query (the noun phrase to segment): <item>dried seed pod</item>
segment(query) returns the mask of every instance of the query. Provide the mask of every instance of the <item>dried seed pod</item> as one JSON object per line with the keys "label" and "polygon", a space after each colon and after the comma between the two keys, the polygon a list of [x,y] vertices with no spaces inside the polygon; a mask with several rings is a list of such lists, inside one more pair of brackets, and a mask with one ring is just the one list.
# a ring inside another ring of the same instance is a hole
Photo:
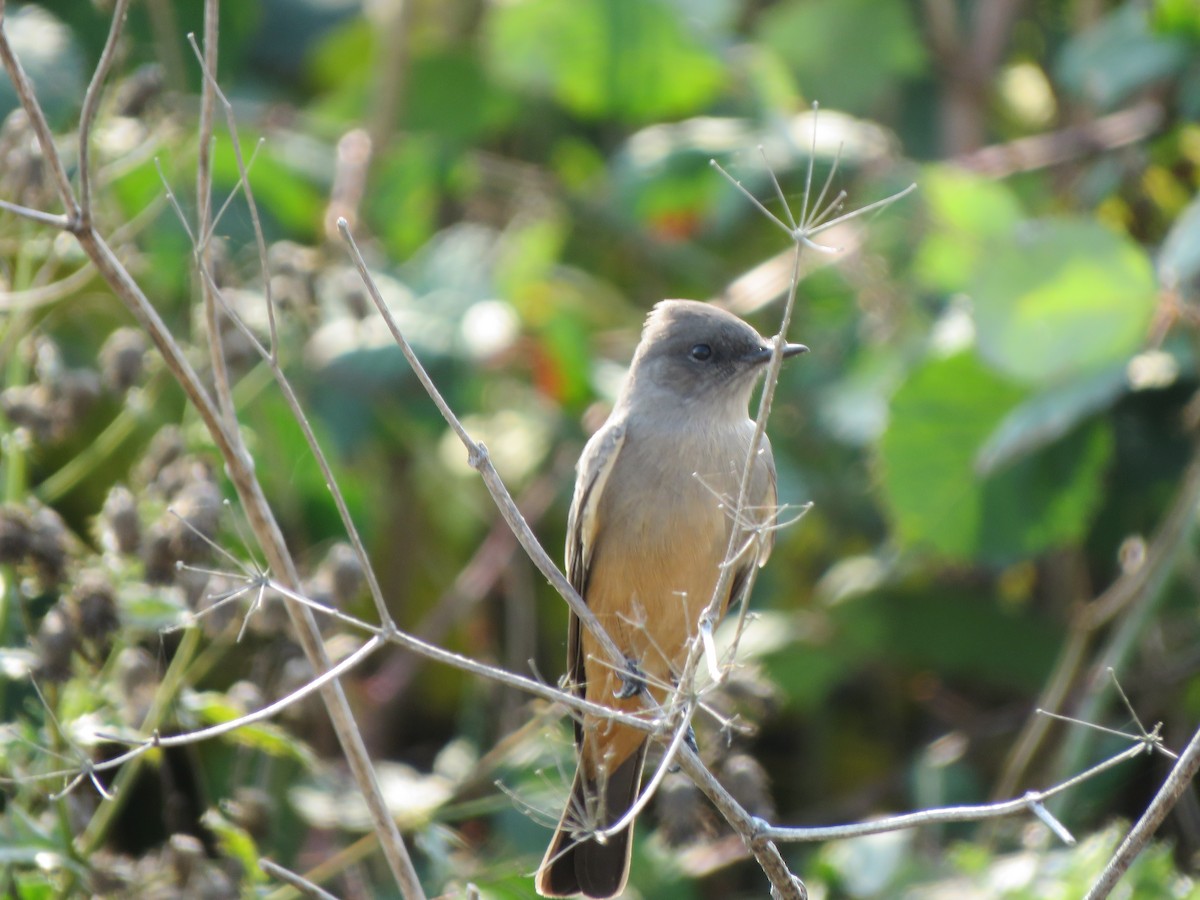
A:
{"label": "dried seed pod", "polygon": [[53,393],[48,386],[38,383],[7,388],[0,393],[0,408],[5,416],[12,424],[27,429],[36,441],[44,443],[52,438],[56,431],[55,403]]}
{"label": "dried seed pod", "polygon": [[135,498],[132,492],[123,485],[118,484],[111,488],[104,502],[98,522],[100,542],[106,551],[127,555],[136,553],[141,543],[141,526]]}
{"label": "dried seed pod", "polygon": [[0,506],[0,564],[11,565],[18,565],[24,561],[30,552],[33,539],[31,518],[24,509],[13,505]]}
{"label": "dried seed pod", "polygon": [[35,641],[38,654],[37,677],[46,682],[63,682],[71,675],[71,657],[76,645],[76,632],[68,610],[60,603],[52,607],[43,618],[39,626]]}
{"label": "dried seed pod", "polygon": [[75,582],[68,597],[79,637],[96,649],[101,657],[107,656],[111,646],[111,636],[120,626],[115,590],[105,575],[97,571],[84,571]]}
{"label": "dried seed pod", "polygon": [[775,818],[775,807],[770,794],[768,777],[766,771],[758,761],[748,754],[737,753],[729,756],[723,761],[717,774],[718,779],[721,783],[746,811],[752,815],[767,820]]}
{"label": "dried seed pod", "polygon": [[102,383],[107,390],[122,395],[141,380],[145,367],[145,357],[147,350],[147,339],[141,330],[129,327],[114,330],[105,341],[99,353]]}
{"label": "dried seed pod", "polygon": [[100,376],[95,370],[81,368],[64,372],[54,385],[55,402],[54,407],[56,431],[54,437],[61,439],[77,429],[93,408],[101,393]]}
{"label": "dried seed pod", "polygon": [[116,115],[137,118],[141,117],[147,110],[162,94],[165,84],[165,77],[163,67],[157,63],[148,63],[140,66],[118,85],[114,93],[114,111]]}
{"label": "dried seed pod", "polygon": [[655,808],[659,824],[659,831],[668,846],[679,847],[695,843],[707,836],[708,826],[706,819],[707,807],[703,797],[691,779],[680,773],[670,773],[664,779],[655,800]]}
{"label": "dried seed pod", "polygon": [[359,596],[365,584],[365,577],[362,566],[356,553],[348,543],[338,542],[331,547],[318,570],[317,579],[322,585],[328,585],[328,589],[334,603],[338,608],[344,609]]}
{"label": "dried seed pod", "polygon": [[177,557],[172,547],[173,530],[166,521],[161,520],[149,526],[142,549],[142,559],[144,567],[144,578],[148,584],[171,584],[175,580]]}
{"label": "dried seed pod", "polygon": [[181,430],[176,426],[170,425],[162,428],[155,434],[133,472],[133,481],[135,485],[146,487],[155,482],[164,468],[184,455],[186,449]]}
{"label": "dried seed pod", "polygon": [[223,502],[219,489],[212,481],[196,480],[182,488],[174,498],[169,516],[173,513],[172,547],[177,559],[187,563],[194,563],[207,558],[217,534]]}
{"label": "dried seed pod", "polygon": [[153,704],[160,685],[159,667],[153,656],[141,647],[126,647],[119,652],[115,666],[116,680],[120,688],[120,710],[122,721],[133,727],[140,727]]}
{"label": "dried seed pod", "polygon": [[59,514],[49,507],[40,507],[32,514],[31,521],[29,556],[43,585],[48,588],[59,584],[65,576],[68,553],[67,548],[69,531]]}

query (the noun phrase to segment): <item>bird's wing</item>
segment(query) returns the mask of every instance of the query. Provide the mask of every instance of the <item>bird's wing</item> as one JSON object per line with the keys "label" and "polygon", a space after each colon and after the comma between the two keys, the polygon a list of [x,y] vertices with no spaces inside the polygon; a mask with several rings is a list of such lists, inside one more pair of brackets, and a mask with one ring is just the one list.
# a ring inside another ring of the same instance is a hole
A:
{"label": "bird's wing", "polygon": [[[586,602],[591,562],[594,556],[598,534],[597,512],[604,488],[626,439],[625,419],[611,420],[588,441],[579,462],[576,484],[568,521],[566,552],[566,574],[571,584]],[[582,697],[584,684],[584,662],[581,650],[581,625],[577,617],[571,614],[568,638],[568,669],[573,689]]]}

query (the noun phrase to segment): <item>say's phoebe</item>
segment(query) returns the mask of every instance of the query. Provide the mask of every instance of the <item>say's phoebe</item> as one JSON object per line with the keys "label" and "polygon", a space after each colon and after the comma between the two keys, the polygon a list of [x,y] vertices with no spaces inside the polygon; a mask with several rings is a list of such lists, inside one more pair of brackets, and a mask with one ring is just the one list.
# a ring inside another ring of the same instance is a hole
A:
{"label": "say's phoebe", "polygon": [[[739,521],[734,521],[741,478],[756,426],[747,416],[750,396],[774,349],[747,323],[726,311],[695,301],[669,300],[657,304],[647,320],[625,384],[605,425],[589,440],[581,456],[568,525],[565,573],[628,661],[623,675],[572,614],[568,637],[568,674],[571,690],[590,701],[632,712],[645,709],[642,690],[661,704],[686,657],[702,611],[710,602],[735,529],[739,549],[722,612],[741,592],[753,565],[762,565],[771,548],[777,507],[775,465],[766,439],[755,457],[748,498]],[[588,714],[574,726],[578,766],[569,801],[537,875],[536,887],[541,896],[608,898],[622,892],[629,874],[633,824],[601,841],[594,834],[616,823],[637,799],[647,747],[646,733]],[[785,358],[807,351],[803,345],[786,344]]]}

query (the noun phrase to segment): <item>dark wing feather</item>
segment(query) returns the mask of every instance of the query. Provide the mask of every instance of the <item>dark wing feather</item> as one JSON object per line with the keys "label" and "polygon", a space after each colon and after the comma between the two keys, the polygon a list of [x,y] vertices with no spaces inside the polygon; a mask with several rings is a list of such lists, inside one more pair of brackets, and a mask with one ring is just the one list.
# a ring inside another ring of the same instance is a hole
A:
{"label": "dark wing feather", "polygon": [[[567,578],[586,602],[591,562],[594,557],[597,542],[596,509],[606,483],[625,440],[626,428],[624,419],[610,419],[589,441],[580,459],[573,500],[569,515],[565,558]],[[571,613],[569,625],[567,669],[571,688],[578,696],[583,696],[585,684],[583,655],[581,651],[581,622]]]}

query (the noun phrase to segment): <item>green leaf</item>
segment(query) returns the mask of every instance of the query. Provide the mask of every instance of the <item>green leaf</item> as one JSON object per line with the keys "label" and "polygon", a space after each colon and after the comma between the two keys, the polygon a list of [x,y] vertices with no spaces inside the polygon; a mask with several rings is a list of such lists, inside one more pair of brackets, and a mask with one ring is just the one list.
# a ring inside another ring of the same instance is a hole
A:
{"label": "green leaf", "polygon": [[1045,383],[1124,360],[1139,348],[1156,304],[1156,285],[1151,263],[1138,245],[1091,220],[1061,218],[1043,220],[1019,227],[1009,238],[996,241],[980,259],[970,292],[974,300],[978,345],[982,357],[1000,372],[1026,383]]}
{"label": "green leaf", "polygon": [[388,251],[394,258],[405,259],[429,240],[435,231],[441,191],[442,169],[440,146],[436,138],[425,135],[413,135],[392,147],[378,163],[379,173],[373,183],[375,187],[365,200],[367,213],[374,229],[383,235]]}
{"label": "green leaf", "polygon": [[[287,147],[279,144],[264,144],[255,155],[255,136],[239,133],[242,155],[247,168],[251,187],[269,241],[277,238],[279,227],[294,238],[314,240],[320,229],[324,201],[309,176],[293,163],[306,153],[308,148],[300,146]],[[213,156],[214,185],[231,192],[241,176],[231,142],[226,135],[220,135]],[[228,234],[239,223],[246,231],[234,237],[251,242],[249,213],[240,188],[238,194],[218,226],[218,230]],[[218,205],[225,197],[217,196]],[[293,152],[285,158],[286,151]]]}
{"label": "green leaf", "polygon": [[972,467],[977,450],[1003,417],[1022,398],[1022,391],[984,368],[972,354],[963,354],[930,362],[915,372],[893,397],[890,423],[880,445],[884,495],[900,543],[908,547],[929,547],[948,557],[971,559],[981,540],[983,497]]}
{"label": "green leaf", "polygon": [[1102,481],[1113,452],[1114,440],[1106,423],[1099,422],[1078,430],[1035,456],[1023,460],[983,483],[979,554],[984,560],[1002,563],[1036,554],[1051,548],[1081,541],[1086,536],[1093,516],[1102,501]]}
{"label": "green leaf", "polygon": [[723,67],[719,59],[686,28],[678,11],[659,0],[523,0],[491,6],[486,30],[491,67],[499,79],[527,92],[551,96],[574,114],[588,118],[614,118],[635,122],[679,117],[701,109],[713,99],[723,84]]}
{"label": "green leaf", "polygon": [[985,476],[1063,437],[1087,417],[1108,406],[1128,390],[1126,366],[1122,363],[1094,373],[1089,373],[1061,385],[1053,386],[1018,405],[1007,415],[981,448],[976,459],[976,471]]}
{"label": "green leaf", "polygon": [[1186,284],[1200,277],[1200,196],[1197,196],[1176,219],[1163,243],[1158,256],[1158,269],[1164,282],[1168,284]]}
{"label": "green leaf", "polygon": [[[311,749],[302,740],[285,729],[264,720],[241,726],[226,735],[226,739],[241,746],[258,750],[272,756],[293,758],[308,768],[315,768],[316,761]],[[182,705],[197,717],[206,726],[223,724],[234,720],[247,713],[220,692],[186,692],[182,698]]]}
{"label": "green leaf", "polygon": [[1183,38],[1156,34],[1151,30],[1149,14],[1144,3],[1127,2],[1092,28],[1072,38],[1063,49],[1057,68],[1057,78],[1065,90],[1102,110],[1111,109],[1134,93],[1181,71],[1189,59],[1188,44]]}
{"label": "green leaf", "polygon": [[929,232],[920,245],[915,267],[918,277],[929,287],[948,294],[964,290],[991,241],[1008,234],[1022,220],[1023,214],[1019,202],[1007,187],[1001,183],[950,167],[932,166],[925,170],[919,195],[924,201],[930,222]]}
{"label": "green leaf", "polygon": [[1080,539],[1086,534],[1091,515],[1101,499],[1100,482],[1112,453],[1112,438],[1107,428],[1099,424],[1077,430],[1043,450],[986,479],[976,471],[980,449],[1022,398],[1022,390],[987,370],[972,354],[931,361],[915,373],[893,398],[890,424],[880,446],[884,494],[900,543],[908,548],[926,548],[953,559],[1002,563]]}
{"label": "green leaf", "polygon": [[248,831],[232,822],[215,809],[209,809],[201,817],[201,823],[215,835],[223,855],[237,860],[242,867],[246,877],[253,883],[261,883],[266,881],[266,875],[258,864],[260,854],[256,843]]}
{"label": "green leaf", "polygon": [[888,89],[894,90],[896,80],[919,73],[925,66],[924,46],[907,3],[895,0],[794,0],[771,7],[759,20],[757,39],[777,52],[794,69],[805,96],[826,106],[858,113],[868,112]]}
{"label": "green leaf", "polygon": [[486,135],[507,124],[517,110],[516,99],[499,89],[487,76],[476,56],[460,51],[421,55],[413,60],[411,70],[406,79],[407,92],[403,107],[406,127],[416,132],[431,132],[443,138],[467,141]]}
{"label": "green leaf", "polygon": [[1163,34],[1170,34],[1188,38],[1194,42],[1200,40],[1200,5],[1193,0],[1155,0],[1153,7],[1153,24],[1156,31]]}

